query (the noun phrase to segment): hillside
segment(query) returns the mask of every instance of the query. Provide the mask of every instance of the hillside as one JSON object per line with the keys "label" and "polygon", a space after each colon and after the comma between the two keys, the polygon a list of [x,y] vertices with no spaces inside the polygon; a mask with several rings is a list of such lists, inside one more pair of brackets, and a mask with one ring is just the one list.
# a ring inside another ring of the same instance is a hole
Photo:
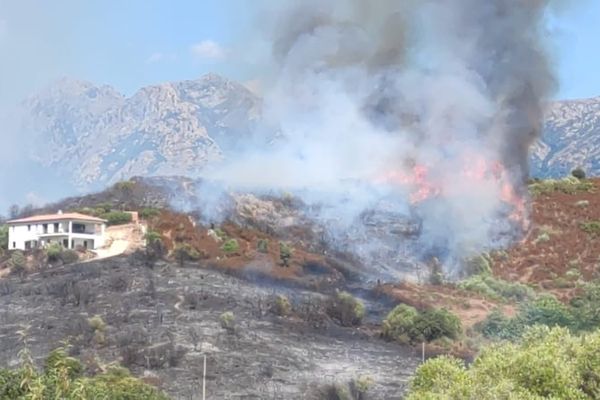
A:
{"label": "hillside", "polygon": [[[209,74],[196,80],[165,83],[143,88],[130,97],[126,97],[110,86],[98,86],[88,82],[64,79],[23,102],[25,130],[40,146],[30,149],[30,155],[36,162],[62,176],[71,186],[86,190],[101,188],[108,184],[135,176],[182,176],[195,177],[208,165],[232,154],[233,149],[244,145],[257,133],[261,115],[261,100],[240,84],[214,74]],[[542,139],[532,148],[531,163],[532,175],[540,177],[562,177],[579,165],[593,175],[600,172],[600,98],[582,100],[553,102],[549,104]]]}
{"label": "hillside", "polygon": [[542,139],[532,149],[531,161],[532,175],[539,177],[561,177],[567,175],[576,167],[581,167],[594,176],[600,175],[600,98],[591,98],[589,99],[551,102],[547,109]]}
{"label": "hillside", "polygon": [[[371,281],[358,260],[348,253],[331,251],[306,225],[271,225],[263,210],[236,208],[229,221],[219,226],[202,225],[196,212],[186,214],[170,210],[162,188],[177,189],[182,196],[193,183],[190,179],[138,179],[127,185],[119,184],[101,193],[66,200],[52,207],[91,209],[99,202],[118,208],[155,207],[144,221],[160,240],[162,251],[153,245],[134,254],[81,264],[41,267],[31,263],[29,275],[14,274],[0,280],[0,302],[2,313],[0,358],[5,365],[13,363],[21,346],[18,334],[27,320],[27,342],[35,356],[41,357],[68,338],[73,353],[83,360],[89,371],[101,370],[106,363],[118,362],[175,398],[195,397],[199,392],[198,380],[204,353],[208,358],[208,392],[218,398],[235,393],[240,397],[319,398],[333,386],[369,377],[373,382],[368,391],[372,399],[400,399],[417,365],[422,339],[400,336],[383,339],[388,313],[398,305],[414,308],[430,318],[445,309],[460,319],[462,333],[452,339],[442,336],[427,342],[426,356],[451,353],[470,359],[480,346],[492,340],[483,328],[499,318],[516,318],[552,293],[565,304],[588,304],[581,299],[573,303],[599,275],[600,180],[578,181],[574,179],[532,183],[531,231],[522,241],[506,251],[494,251],[477,259],[475,275],[461,282],[414,283],[393,281]],[[359,326],[332,311],[340,289],[349,292],[363,303],[366,311]],[[270,217],[292,214],[298,206],[289,200],[270,197]],[[100,333],[89,321],[97,314],[105,324]],[[227,311],[233,313],[232,327],[222,319]],[[560,311],[541,310],[546,316]],[[573,319],[581,311],[573,309]]]}
{"label": "hillside", "polygon": [[216,160],[250,134],[260,113],[261,101],[242,85],[211,73],[196,80],[167,83],[143,88],[130,97],[125,97],[109,86],[97,86],[88,82],[64,79],[24,102],[26,131],[35,136],[34,142],[41,145],[31,150],[31,156],[43,166],[58,171],[78,188],[99,188],[107,184],[137,175],[194,175],[210,162]]}

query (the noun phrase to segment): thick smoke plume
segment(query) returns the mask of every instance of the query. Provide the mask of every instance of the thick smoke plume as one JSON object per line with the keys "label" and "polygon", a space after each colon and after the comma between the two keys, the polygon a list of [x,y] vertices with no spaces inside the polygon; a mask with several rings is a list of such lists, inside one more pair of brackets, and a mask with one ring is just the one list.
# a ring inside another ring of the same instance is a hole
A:
{"label": "thick smoke plume", "polygon": [[[543,43],[543,21],[549,1],[539,0],[341,0],[285,1],[271,17],[276,23],[272,30],[272,69],[276,72],[272,88],[265,94],[264,119],[279,135],[268,150],[248,149],[211,172],[210,177],[235,190],[287,191],[299,196],[309,205],[320,205],[314,217],[327,226],[330,242],[355,252],[369,266],[394,267],[393,255],[405,257],[408,243],[416,260],[438,257],[450,272],[455,272],[462,257],[505,244],[526,225],[525,182],[528,171],[528,149],[540,132],[543,103],[554,85]],[[386,225],[386,214],[418,221],[419,237],[411,241],[400,236],[375,234],[366,215],[378,215],[376,223]],[[390,262],[375,256],[386,253]]]}

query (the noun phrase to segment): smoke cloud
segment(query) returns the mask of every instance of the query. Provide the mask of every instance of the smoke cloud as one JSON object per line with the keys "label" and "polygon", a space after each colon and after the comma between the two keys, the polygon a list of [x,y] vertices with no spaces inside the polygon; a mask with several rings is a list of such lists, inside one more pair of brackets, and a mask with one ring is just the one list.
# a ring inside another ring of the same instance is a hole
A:
{"label": "smoke cloud", "polygon": [[[309,215],[325,227],[329,243],[339,249],[351,251],[376,273],[401,274],[434,256],[441,260],[449,274],[458,274],[463,257],[507,244],[526,229],[525,183],[529,147],[540,134],[542,106],[555,84],[545,50],[543,23],[550,1],[538,0],[388,0],[368,3],[360,0],[304,1],[284,1],[267,19],[276,21],[271,28],[273,85],[265,91],[264,122],[278,135],[268,149],[249,148],[231,157],[206,175],[229,190],[268,193],[284,190],[302,198],[311,211]],[[418,234],[408,237],[397,234],[399,224],[418,225]],[[208,191],[215,203],[221,200],[213,184]]]}
{"label": "smoke cloud", "polygon": [[[388,270],[403,269],[396,260],[400,254],[406,262],[413,255],[416,263],[437,256],[450,273],[457,273],[462,257],[507,244],[524,226],[526,208],[524,202],[529,147],[540,134],[543,103],[555,86],[544,43],[543,22],[550,0],[439,0],[417,1],[306,0],[285,2],[269,17],[276,22],[271,30],[272,64],[276,79],[265,97],[264,118],[279,134],[273,145],[263,152],[252,148],[230,158],[207,176],[234,190],[265,192],[284,190],[299,196],[309,205],[319,205],[321,212],[312,216],[327,226],[330,242],[354,252],[369,266],[379,265]],[[377,220],[385,225],[394,216],[418,221],[420,232],[416,240],[374,233],[365,217],[370,211],[390,217]]]}

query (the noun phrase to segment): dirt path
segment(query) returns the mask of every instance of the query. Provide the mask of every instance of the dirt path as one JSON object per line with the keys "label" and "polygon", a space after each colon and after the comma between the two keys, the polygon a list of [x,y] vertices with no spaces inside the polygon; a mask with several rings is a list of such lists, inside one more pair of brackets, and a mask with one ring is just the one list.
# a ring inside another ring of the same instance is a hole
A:
{"label": "dirt path", "polygon": [[143,246],[143,239],[146,228],[143,224],[135,223],[128,224],[108,227],[105,232],[106,238],[104,247],[94,250],[97,255],[94,259],[95,260],[107,258],[131,252]]}

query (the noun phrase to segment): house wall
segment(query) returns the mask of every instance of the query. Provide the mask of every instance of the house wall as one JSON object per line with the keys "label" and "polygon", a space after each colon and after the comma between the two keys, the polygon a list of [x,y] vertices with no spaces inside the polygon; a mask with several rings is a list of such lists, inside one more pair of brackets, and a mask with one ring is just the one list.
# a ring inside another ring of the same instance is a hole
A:
{"label": "house wall", "polygon": [[[93,241],[94,246],[87,248],[92,249],[104,246],[104,232],[105,228],[104,224],[74,221],[51,221],[42,223],[28,224],[9,224],[9,241],[8,246],[9,250],[26,250],[25,243],[29,241],[37,241],[40,246],[47,245],[49,241],[62,243],[63,238],[68,238],[71,245],[73,239],[81,240],[79,243],[83,244],[83,240]],[[85,225],[85,233],[74,233],[75,229],[69,229],[69,223]],[[57,234],[61,236],[44,236]],[[44,232],[44,224],[48,228]]]}

